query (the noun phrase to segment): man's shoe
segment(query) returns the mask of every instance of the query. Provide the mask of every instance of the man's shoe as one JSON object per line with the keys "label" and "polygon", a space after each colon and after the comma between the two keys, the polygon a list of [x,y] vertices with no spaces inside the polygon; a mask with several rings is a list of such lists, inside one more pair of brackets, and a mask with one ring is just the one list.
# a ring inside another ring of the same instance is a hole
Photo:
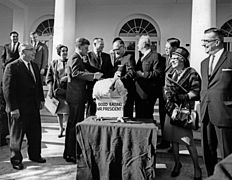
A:
{"label": "man's shoe", "polygon": [[22,170],[24,167],[22,163],[18,163],[20,164],[12,164],[12,167],[17,170]]}
{"label": "man's shoe", "polygon": [[67,160],[65,161],[68,162],[76,163],[76,158],[72,156],[67,156],[67,157],[63,159]]}
{"label": "man's shoe", "polygon": [[157,149],[166,149],[170,147],[170,143],[166,143],[162,142],[161,143],[157,145]]}
{"label": "man's shoe", "polygon": [[39,163],[46,163],[46,159],[45,159],[41,157],[40,158],[34,159],[30,159],[31,161]]}

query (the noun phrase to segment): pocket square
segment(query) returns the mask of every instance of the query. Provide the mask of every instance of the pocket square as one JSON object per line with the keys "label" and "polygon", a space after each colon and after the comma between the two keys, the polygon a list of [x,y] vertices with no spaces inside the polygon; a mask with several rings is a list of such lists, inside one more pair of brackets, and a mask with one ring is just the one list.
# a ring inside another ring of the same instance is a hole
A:
{"label": "pocket square", "polygon": [[228,68],[224,68],[226,69],[222,69],[222,71],[232,71],[232,69]]}

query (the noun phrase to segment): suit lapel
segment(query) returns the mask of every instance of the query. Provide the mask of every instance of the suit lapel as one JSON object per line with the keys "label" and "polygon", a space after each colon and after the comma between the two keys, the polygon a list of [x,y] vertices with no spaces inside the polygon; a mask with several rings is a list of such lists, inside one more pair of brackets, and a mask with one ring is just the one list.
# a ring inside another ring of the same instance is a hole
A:
{"label": "suit lapel", "polygon": [[[25,65],[23,61],[23,60],[20,59],[19,63],[20,61],[20,65],[23,71],[27,73],[26,74],[31,78],[31,80],[35,83],[34,79],[32,75],[29,71],[27,67]],[[36,80],[37,82],[37,77]],[[35,71],[33,72],[35,73]],[[32,64],[32,63],[31,62],[31,64]],[[34,68],[33,69],[34,71]],[[35,76],[36,76],[37,75],[35,75]]]}
{"label": "suit lapel", "polygon": [[149,60],[150,55],[151,57],[152,51],[150,51],[145,57],[141,58],[141,60],[142,62],[147,60],[148,58]]}
{"label": "suit lapel", "polygon": [[207,57],[202,63],[202,68],[201,73],[202,71],[202,80],[207,83],[204,84],[207,84],[208,87],[209,79],[209,75],[208,77],[209,71],[208,73],[209,69],[208,66],[209,68],[209,57]]}
{"label": "suit lapel", "polygon": [[221,56],[216,65],[213,71],[211,77],[210,75],[209,81],[211,81],[215,75],[216,73],[219,69],[223,63],[226,59],[226,55],[227,55],[226,51],[224,51]]}

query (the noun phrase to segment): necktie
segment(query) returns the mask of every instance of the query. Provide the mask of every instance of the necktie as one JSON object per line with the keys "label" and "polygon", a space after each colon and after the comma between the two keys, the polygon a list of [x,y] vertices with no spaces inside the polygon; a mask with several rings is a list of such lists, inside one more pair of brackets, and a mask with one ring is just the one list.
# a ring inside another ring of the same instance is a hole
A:
{"label": "necktie", "polygon": [[15,47],[16,43],[13,43],[12,48],[12,52],[15,52]]}
{"label": "necktie", "polygon": [[213,65],[215,57],[215,55],[211,55],[210,58],[209,72],[209,77],[212,73],[213,71]]}
{"label": "necktie", "polygon": [[28,61],[28,68],[29,72],[32,76],[35,82],[36,82],[36,79],[33,71],[32,70],[31,65]]}
{"label": "necktie", "polygon": [[97,56],[98,65],[100,68],[101,64],[101,53],[99,52],[98,51]]}

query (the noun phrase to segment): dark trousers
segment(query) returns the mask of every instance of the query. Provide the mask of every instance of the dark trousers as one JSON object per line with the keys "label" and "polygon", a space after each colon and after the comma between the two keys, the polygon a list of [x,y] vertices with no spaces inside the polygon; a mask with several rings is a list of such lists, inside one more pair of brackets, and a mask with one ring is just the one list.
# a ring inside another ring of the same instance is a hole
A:
{"label": "dark trousers", "polygon": [[76,153],[81,153],[79,146],[76,143],[76,124],[84,120],[84,115],[85,105],[84,101],[81,103],[75,104],[71,103],[67,103],[69,104],[69,115],[67,123],[65,139],[65,147],[63,157],[66,158],[68,157],[66,156],[76,157]]}
{"label": "dark trousers", "polygon": [[154,119],[153,115],[154,111],[154,106],[156,102],[157,97],[149,97],[146,99],[141,99],[139,95],[137,94],[136,93],[135,100],[135,104],[136,118],[145,119]]}
{"label": "dark trousers", "polygon": [[125,103],[123,115],[125,117],[133,118],[133,114],[135,101],[135,93],[132,91],[128,91],[127,98],[126,102]]}
{"label": "dark trousers", "polygon": [[165,101],[164,97],[163,92],[162,92],[159,97],[159,115],[160,119],[161,131],[162,139],[162,143],[168,143],[169,145],[169,142],[165,140],[163,140],[164,128],[165,119],[166,115],[165,105]]}
{"label": "dark trousers", "polygon": [[218,161],[217,156],[217,147],[219,147],[221,154],[223,159],[232,153],[232,145],[231,141],[232,133],[232,128],[224,128],[218,127],[212,124],[210,121],[209,117],[208,112],[206,112],[203,123],[202,128],[202,141],[203,155],[208,176],[212,175],[214,171],[215,165],[216,165]]}
{"label": "dark trousers", "polygon": [[21,148],[24,135],[26,134],[27,140],[28,150],[27,148],[28,152],[29,159],[37,159],[41,157],[41,136],[42,138],[41,131],[41,121],[40,116],[39,109],[38,109],[29,114],[25,114],[21,113],[20,118],[16,120],[16,119],[11,118],[10,114],[8,114],[8,118],[10,130],[10,145],[11,157],[10,159],[12,164],[16,164],[21,163],[23,158],[21,152]]}
{"label": "dark trousers", "polygon": [[96,114],[96,102],[92,99],[94,98],[89,98],[87,102],[86,113],[86,117],[93,116],[97,115]]}

